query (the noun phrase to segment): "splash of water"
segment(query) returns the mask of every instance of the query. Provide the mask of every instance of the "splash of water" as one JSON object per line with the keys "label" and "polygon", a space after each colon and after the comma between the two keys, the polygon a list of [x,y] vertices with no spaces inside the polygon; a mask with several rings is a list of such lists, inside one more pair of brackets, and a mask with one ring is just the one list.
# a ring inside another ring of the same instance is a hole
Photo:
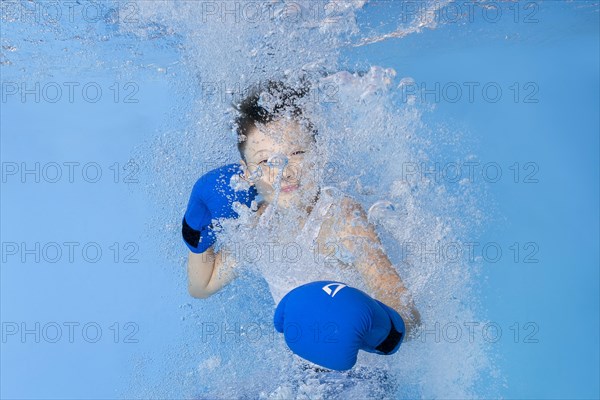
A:
{"label": "splash of water", "polygon": [[[471,287],[478,273],[464,260],[452,263],[428,261],[404,251],[403,244],[414,242],[426,249],[462,241],[472,234],[471,228],[481,223],[472,188],[467,185],[454,192],[443,184],[425,180],[409,181],[403,175],[402,162],[425,162],[435,157],[439,143],[431,139],[431,129],[421,119],[425,111],[411,104],[398,105],[399,92],[395,69],[374,66],[361,73],[342,70],[341,50],[350,43],[362,45],[422,32],[425,27],[435,29],[435,24],[424,25],[419,19],[391,34],[365,38],[356,22],[356,15],[367,3],[363,1],[347,1],[334,18],[314,11],[317,3],[322,7],[328,2],[299,1],[294,3],[274,0],[262,4],[261,13],[269,18],[222,19],[189,1],[138,2],[142,20],[163,25],[183,38],[181,60],[184,75],[177,78],[182,101],[178,108],[183,116],[157,137],[138,149],[141,159],[148,160],[147,170],[153,171],[151,192],[161,207],[153,224],[166,260],[171,264],[183,266],[186,261],[179,238],[179,223],[193,182],[209,168],[237,160],[236,137],[231,128],[234,113],[230,103],[243,96],[248,85],[276,77],[283,77],[293,84],[306,75],[312,83],[309,99],[304,105],[318,129],[319,168],[321,184],[335,186],[357,199],[369,212],[401,277],[413,293],[425,323],[429,328],[437,323],[478,321],[478,303]],[[277,392],[290,395],[284,387],[307,377],[296,369],[280,337],[243,345],[213,346],[198,341],[201,314],[217,320],[238,321],[249,314],[268,327],[272,318],[267,289],[249,269],[241,279],[210,299],[194,303],[188,325],[177,341],[183,348],[193,342],[197,350],[191,353],[181,351],[180,364],[173,363],[171,374],[187,377],[182,385],[165,378],[165,386],[172,388],[143,394],[151,397],[180,395],[180,389],[189,397],[221,396],[238,398],[253,392],[255,397],[267,398]],[[395,397],[480,397],[474,388],[480,375],[493,367],[484,343],[477,342],[441,343],[430,339],[405,344],[397,357],[386,358],[360,352],[359,362],[382,367],[392,372],[400,388]],[[127,396],[136,397],[139,393],[135,385]],[[269,226],[275,226],[274,211],[268,218]],[[139,27],[123,27],[140,36]],[[287,240],[286,234],[279,232],[278,240]],[[191,359],[197,367],[190,369]],[[312,390],[319,390],[317,381]],[[282,376],[279,371],[291,371]]]}

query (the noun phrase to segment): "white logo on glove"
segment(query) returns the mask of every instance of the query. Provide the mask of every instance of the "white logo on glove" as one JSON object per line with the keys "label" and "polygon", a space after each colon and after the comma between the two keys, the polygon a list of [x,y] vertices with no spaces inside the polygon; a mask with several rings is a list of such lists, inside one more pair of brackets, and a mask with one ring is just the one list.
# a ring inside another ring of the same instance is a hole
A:
{"label": "white logo on glove", "polygon": [[[328,284],[321,288],[326,292],[326,293],[332,297],[334,297],[336,293],[337,293],[343,288],[347,286],[347,285],[340,283],[330,283],[332,284]],[[337,287],[332,293],[332,289],[329,287],[331,286],[337,286]]]}

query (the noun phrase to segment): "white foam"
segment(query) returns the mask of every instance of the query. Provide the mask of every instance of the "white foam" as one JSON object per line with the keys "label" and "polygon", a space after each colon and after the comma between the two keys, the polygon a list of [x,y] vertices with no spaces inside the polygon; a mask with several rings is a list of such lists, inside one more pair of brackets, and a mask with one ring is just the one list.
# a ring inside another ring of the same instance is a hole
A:
{"label": "white foam", "polygon": [[[412,182],[403,177],[402,162],[426,162],[437,155],[438,145],[422,118],[424,110],[410,103],[398,105],[398,86],[410,82],[410,78],[391,68],[376,65],[361,73],[339,70],[341,65],[340,50],[349,43],[366,44],[420,32],[435,25],[416,20],[414,24],[377,38],[363,38],[355,17],[366,1],[345,2],[334,23],[326,17],[306,19],[297,24],[283,17],[287,1],[274,1],[267,3],[276,17],[259,23],[217,21],[206,17],[195,1],[145,2],[139,3],[143,19],[160,22],[184,37],[182,60],[189,74],[179,84],[191,94],[192,106],[180,106],[190,114],[187,121],[177,121],[159,137],[139,150],[150,162],[149,169],[155,171],[152,190],[163,209],[156,222],[166,258],[173,264],[185,264],[184,250],[178,243],[180,226],[171,222],[180,220],[192,186],[200,174],[199,165],[209,162],[220,164],[238,160],[235,135],[231,130],[232,112],[227,95],[211,96],[202,91],[202,85],[217,84],[235,91],[257,81],[287,74],[292,77],[304,72],[314,79],[310,102],[305,104],[319,130],[318,141],[322,184],[335,186],[356,198],[370,214],[402,279],[413,294],[425,324],[482,320],[477,299],[471,288],[478,272],[463,260],[455,263],[426,262],[417,257],[404,259],[401,244],[414,240],[427,248],[463,240],[472,234],[471,227],[479,223],[474,216],[479,215],[471,185],[463,185],[457,194],[441,183],[423,180]],[[400,389],[398,397],[413,396],[440,398],[486,397],[475,389],[478,377],[492,367],[489,351],[481,341],[450,344],[428,340],[405,342],[396,356],[384,357],[360,352],[358,362],[391,370],[398,379]],[[217,367],[219,374],[211,372],[216,355],[193,354],[204,368],[196,374],[187,391],[202,387],[209,392],[240,397],[251,389],[245,376],[252,375],[267,386],[255,393],[272,393],[280,385],[290,384],[302,378],[302,373],[289,366],[290,357],[280,335],[275,335],[273,341],[263,340],[248,346],[233,345],[226,351],[229,362],[223,361]],[[268,325],[271,312],[267,292],[257,284],[250,287],[233,285],[223,291],[234,298],[230,301],[218,296],[194,305],[203,315],[218,318],[223,316],[217,307],[225,308],[228,317],[242,319],[247,315],[263,316]],[[272,232],[275,239],[283,243],[293,240],[291,230]],[[198,342],[193,330],[177,340],[184,345]],[[300,1],[300,13],[315,7],[307,1]],[[257,271],[248,268],[246,286]],[[327,101],[333,94],[327,90],[335,86],[335,101]],[[280,389],[274,395],[289,395],[288,389]],[[240,209],[242,225],[249,216]],[[254,355],[262,355],[254,364],[248,361]],[[253,302],[243,302],[244,296],[251,296]],[[457,141],[455,151],[461,152]]]}

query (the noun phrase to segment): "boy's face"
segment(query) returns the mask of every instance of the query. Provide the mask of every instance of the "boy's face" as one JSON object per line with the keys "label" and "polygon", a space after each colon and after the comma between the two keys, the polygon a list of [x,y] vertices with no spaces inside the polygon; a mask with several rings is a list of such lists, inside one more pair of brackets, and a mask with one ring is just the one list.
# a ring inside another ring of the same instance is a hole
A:
{"label": "boy's face", "polygon": [[295,121],[284,119],[279,119],[272,122],[251,128],[247,136],[244,153],[247,162],[240,161],[245,168],[245,177],[254,184],[259,194],[269,203],[274,203],[277,191],[279,189],[278,206],[289,208],[293,206],[304,206],[314,199],[317,189],[314,177],[316,173],[315,164],[315,144],[312,134]]}

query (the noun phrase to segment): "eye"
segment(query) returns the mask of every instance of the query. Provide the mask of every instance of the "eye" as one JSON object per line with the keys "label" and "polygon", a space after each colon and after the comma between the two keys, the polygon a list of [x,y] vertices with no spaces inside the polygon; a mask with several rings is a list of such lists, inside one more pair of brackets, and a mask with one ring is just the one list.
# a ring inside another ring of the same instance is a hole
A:
{"label": "eye", "polygon": [[261,165],[265,163],[267,163],[268,160],[266,159],[259,161],[258,164]]}
{"label": "eye", "polygon": [[296,151],[291,154],[292,156],[296,155],[300,155],[305,153],[305,151],[303,150],[298,150],[300,151]]}

